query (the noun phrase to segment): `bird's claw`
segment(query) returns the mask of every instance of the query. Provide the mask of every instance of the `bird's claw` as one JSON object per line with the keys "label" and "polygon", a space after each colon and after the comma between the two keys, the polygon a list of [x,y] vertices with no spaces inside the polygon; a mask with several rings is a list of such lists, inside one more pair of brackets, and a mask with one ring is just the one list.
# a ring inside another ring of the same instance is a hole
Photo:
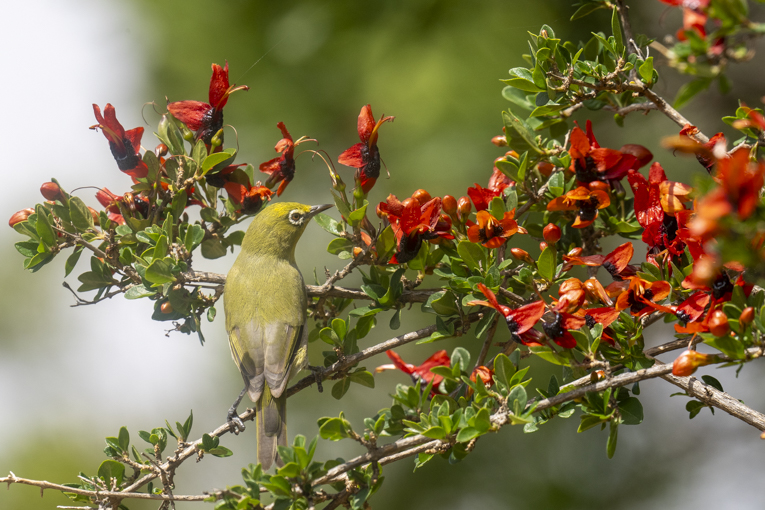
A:
{"label": "bird's claw", "polygon": [[317,388],[320,393],[323,392],[322,380],[322,376],[323,368],[319,367],[311,366],[306,367],[313,373],[317,387]]}
{"label": "bird's claw", "polygon": [[235,411],[229,411],[227,418],[227,424],[229,425],[230,431],[236,435],[245,430],[245,426],[244,424]]}

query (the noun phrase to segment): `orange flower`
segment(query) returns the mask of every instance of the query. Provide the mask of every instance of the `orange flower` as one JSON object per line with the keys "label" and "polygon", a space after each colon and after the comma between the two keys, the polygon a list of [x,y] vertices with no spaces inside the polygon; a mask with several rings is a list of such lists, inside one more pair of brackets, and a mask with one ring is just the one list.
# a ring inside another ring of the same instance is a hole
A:
{"label": "orange flower", "polygon": [[610,198],[608,193],[602,190],[598,190],[592,191],[583,186],[570,191],[563,196],[556,198],[547,204],[547,211],[559,211],[578,210],[577,216],[572,226],[575,228],[584,228],[592,224],[598,215],[598,210],[610,206]]}
{"label": "orange flower", "polygon": [[626,242],[616,248],[607,255],[575,256],[564,255],[563,260],[573,265],[585,265],[593,267],[597,267],[601,266],[605,268],[616,282],[623,279],[623,276],[634,276],[635,270],[628,270],[625,274],[634,253],[634,249],[631,242]]}
{"label": "orange flower", "polygon": [[594,181],[617,180],[622,179],[630,169],[636,169],[643,166],[652,159],[652,154],[644,147],[633,144],[623,147],[621,151],[607,148],[601,148],[593,134],[591,121],[587,119],[586,126],[587,134],[578,126],[572,129],[570,137],[571,146],[569,152],[572,159],[570,170],[574,172],[578,181],[584,184],[588,184]]}
{"label": "orange flower", "polygon": [[488,301],[481,301],[475,300],[468,303],[471,306],[485,306],[493,308],[503,315],[513,338],[513,339],[525,344],[532,340],[532,336],[526,336],[544,314],[545,310],[545,303],[542,301],[538,301],[513,309],[508,306],[499,303],[494,293],[483,284],[478,284],[478,288],[484,295]]}
{"label": "orange flower", "polygon": [[671,286],[668,282],[660,280],[659,281],[649,282],[638,277],[633,277],[627,277],[630,281],[627,291],[619,295],[616,304],[616,309],[620,310],[629,309],[632,315],[644,315],[655,310],[667,311],[674,314],[672,310],[657,304],[668,296],[671,290]]}
{"label": "orange flower", "polygon": [[480,210],[477,214],[477,224],[470,221],[467,222],[468,227],[467,234],[470,241],[474,243],[479,243],[488,248],[496,248],[502,245],[512,236],[520,230],[514,218],[514,209],[504,213],[503,219],[499,220],[486,210]]}

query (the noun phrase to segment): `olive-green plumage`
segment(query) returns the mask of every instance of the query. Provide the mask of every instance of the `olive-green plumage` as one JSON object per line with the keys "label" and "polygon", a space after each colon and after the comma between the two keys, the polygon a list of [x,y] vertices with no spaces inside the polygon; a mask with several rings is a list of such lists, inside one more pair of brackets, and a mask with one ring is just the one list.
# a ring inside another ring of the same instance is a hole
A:
{"label": "olive-green plumage", "polygon": [[304,281],[295,263],[295,247],[311,218],[329,206],[309,206],[297,203],[275,203],[266,208],[253,219],[243,240],[241,251],[227,276],[224,295],[226,324],[232,355],[244,378],[249,397],[256,403],[256,418],[258,442],[258,460],[267,470],[275,459],[278,463],[277,445],[286,445],[286,397],[281,397],[290,378],[307,365],[306,347],[307,335],[304,327],[307,305]]}

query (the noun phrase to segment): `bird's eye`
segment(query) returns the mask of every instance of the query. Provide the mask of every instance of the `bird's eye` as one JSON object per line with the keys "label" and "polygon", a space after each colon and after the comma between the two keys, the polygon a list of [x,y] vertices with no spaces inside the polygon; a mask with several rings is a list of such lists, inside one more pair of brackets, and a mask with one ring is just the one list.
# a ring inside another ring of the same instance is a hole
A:
{"label": "bird's eye", "polygon": [[303,215],[300,211],[296,210],[293,210],[289,215],[289,219],[291,223],[297,226],[298,226],[302,223],[303,219]]}

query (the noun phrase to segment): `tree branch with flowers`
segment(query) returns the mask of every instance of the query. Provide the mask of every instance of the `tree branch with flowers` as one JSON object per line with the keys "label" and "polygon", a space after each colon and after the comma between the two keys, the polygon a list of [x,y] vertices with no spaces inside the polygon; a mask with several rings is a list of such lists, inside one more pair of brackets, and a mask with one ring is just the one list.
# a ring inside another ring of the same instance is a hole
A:
{"label": "tree branch with flowers", "polygon": [[[691,419],[705,408],[717,408],[765,432],[765,416],[725,393],[716,378],[689,378],[698,367],[713,364],[741,368],[765,354],[765,247],[765,205],[761,197],[765,171],[760,152],[765,126],[762,110],[743,105],[723,120],[742,134],[730,143],[720,132],[709,138],[677,110],[714,81],[729,89],[726,67],[746,61],[765,25],[749,20],[746,1],[661,1],[684,10],[684,24],[668,48],[637,33],[629,23],[628,5],[622,0],[579,2],[573,20],[599,10],[611,10],[610,36],[598,31],[584,44],[561,40],[547,24],[531,37],[527,66],[513,68],[501,94],[510,102],[494,144],[508,151],[495,161],[485,186],[477,183],[460,196],[434,197],[421,188],[403,200],[393,195],[370,201],[384,164],[378,144],[380,129],[392,116],[374,117],[370,104],[362,107],[356,123],[360,141],[336,157],[337,164],[355,169],[349,190],[329,153],[311,150],[326,162],[336,213],[316,215],[317,223],[333,237],[326,248],[346,265],[307,288],[311,347],[326,344],[322,365],[287,388],[287,396],[334,381],[324,398],[342,399],[352,383],[392,393],[392,405],[355,424],[342,415],[317,419],[317,438],[295,437],[292,446],[279,448],[282,463],[271,475],[255,464],[243,468],[243,482],[223,490],[204,488],[196,495],[174,495],[176,469],[188,459],[232,455],[220,439],[232,430],[227,423],[192,440],[193,418],[139,432],[140,448],[125,427],[106,441],[106,461],[77,482],[64,485],[6,475],[0,482],[27,484],[64,492],[75,501],[104,508],[125,507],[129,499],[151,499],[166,509],[177,501],[211,501],[220,509],[363,507],[383,483],[383,465],[413,457],[416,470],[438,457],[458,462],[481,445],[480,437],[514,425],[531,434],[551,420],[578,416],[578,431],[607,426],[606,454],[614,456],[620,429],[643,422],[638,382],[660,377],[684,390]],[[40,188],[45,201],[13,215],[8,223],[25,239],[15,243],[27,269],[35,272],[66,251],[65,277],[70,277],[83,253],[90,255],[90,269],[77,275],[76,304],[91,304],[120,295],[154,302],[153,320],[171,322],[174,330],[203,338],[202,324],[216,320],[216,304],[224,292],[226,276],[203,271],[201,259],[221,258],[241,244],[244,233],[233,228],[289,193],[288,185],[297,177],[295,147],[313,138],[294,139],[282,121],[276,157],[257,166],[237,162],[237,150],[224,144],[223,110],[233,93],[248,88],[229,84],[228,67],[214,64],[207,101],[170,101],[155,133],[160,142],[154,150],[142,149],[143,127],[125,130],[111,105],[92,108],[120,171],[133,181],[129,191],[118,195],[102,187],[96,194],[99,211],[52,179]],[[585,111],[606,108],[621,126],[629,113],[662,114],[679,126],[678,134],[662,141],[667,148],[695,156],[701,166],[695,186],[669,180],[662,166],[645,147],[627,142],[618,149],[600,146]],[[672,105],[653,90],[660,77],[649,50],[658,51],[671,67],[694,78],[681,87]],[[364,340],[387,314],[390,330],[399,330],[403,313],[429,316],[431,325],[370,345]],[[313,460],[317,440],[358,442],[360,454],[352,459]],[[375,373],[398,369],[411,376],[412,384],[392,386],[360,364],[385,352],[392,363],[379,363]],[[463,346],[449,353],[429,345],[451,337],[476,338],[482,348],[475,362]],[[530,391],[532,356],[560,367],[560,374]],[[658,321],[672,323],[677,339],[648,349],[644,338]],[[421,345],[420,365],[403,360],[393,349],[414,342]],[[533,254],[515,245],[522,236],[540,241]],[[654,356],[683,349],[672,365],[660,363]],[[357,289],[338,285],[352,273],[364,281]],[[618,247],[604,255],[600,242],[618,237]],[[645,260],[636,260],[636,242],[646,246]],[[248,408],[238,418],[252,421],[256,411]],[[197,208],[199,220],[190,220],[188,208]]]}

